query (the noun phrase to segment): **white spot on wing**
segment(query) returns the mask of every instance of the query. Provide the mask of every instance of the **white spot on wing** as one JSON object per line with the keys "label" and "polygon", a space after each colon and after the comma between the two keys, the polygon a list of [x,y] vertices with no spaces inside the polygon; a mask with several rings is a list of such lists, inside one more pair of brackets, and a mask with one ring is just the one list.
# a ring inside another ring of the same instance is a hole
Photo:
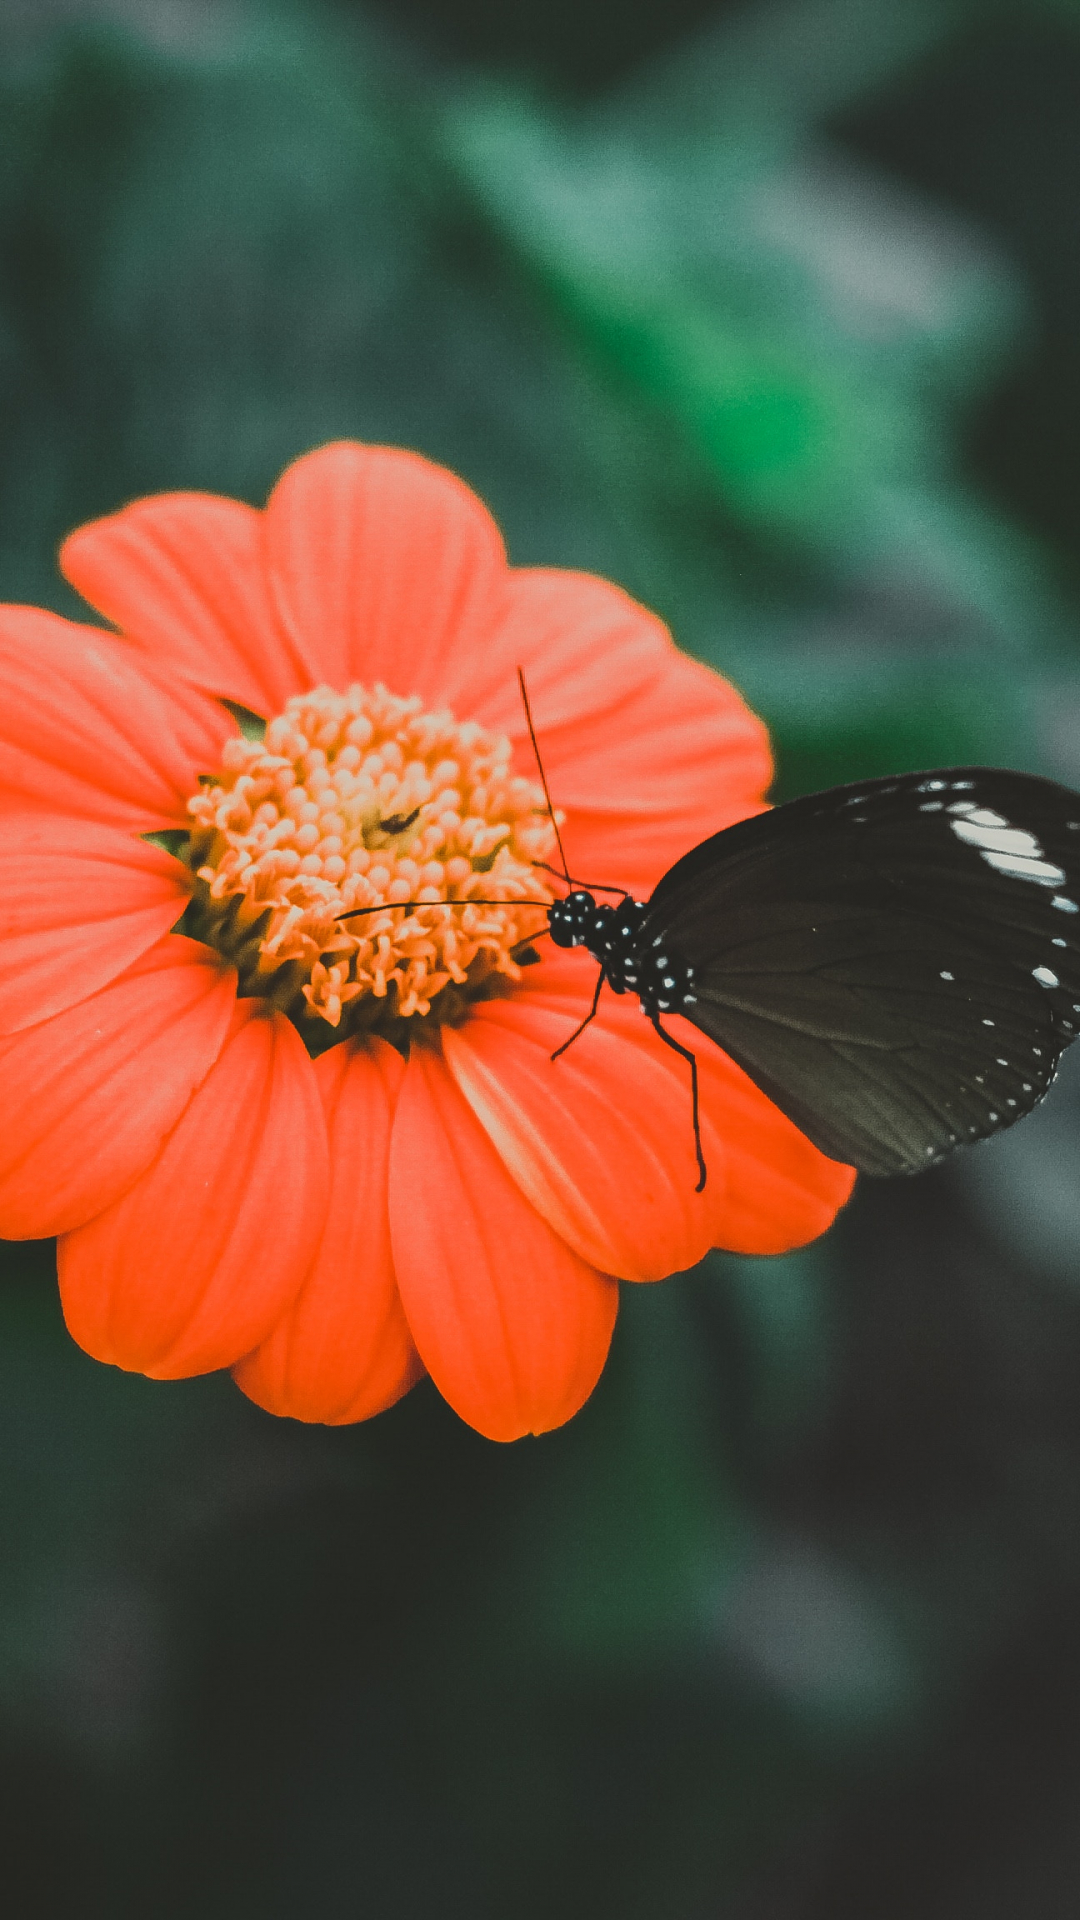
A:
{"label": "white spot on wing", "polygon": [[950,822],[953,832],[963,841],[991,854],[1005,855],[1027,861],[1036,861],[1047,871],[1064,878],[1064,871],[1044,861],[1041,845],[1034,835],[1022,829],[1012,827],[998,815],[982,809]]}
{"label": "white spot on wing", "polygon": [[1076,912],[1080,910],[1076,902],[1065,896],[1056,893],[1051,902],[1052,907],[1065,912]]}
{"label": "white spot on wing", "polygon": [[997,870],[1009,876],[1031,880],[1040,885],[1057,886],[1065,877],[1064,871],[1050,863],[1009,853],[983,850],[981,857]]}
{"label": "white spot on wing", "polygon": [[1048,988],[1055,988],[1060,985],[1059,978],[1048,968],[1041,965],[1032,970],[1032,977],[1042,985]]}

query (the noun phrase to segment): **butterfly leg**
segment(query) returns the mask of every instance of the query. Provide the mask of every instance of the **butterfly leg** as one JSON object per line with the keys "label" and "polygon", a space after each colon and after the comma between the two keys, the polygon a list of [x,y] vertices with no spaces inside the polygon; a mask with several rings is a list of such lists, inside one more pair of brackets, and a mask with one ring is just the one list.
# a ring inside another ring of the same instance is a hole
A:
{"label": "butterfly leg", "polygon": [[600,968],[590,1011],[566,1041],[560,1045],[550,1057],[552,1061],[557,1060],[578,1038],[595,1017],[597,1013],[600,996],[606,975],[603,967]]}
{"label": "butterfly leg", "polygon": [[700,1178],[695,1191],[700,1193],[706,1184],[707,1172],[701,1144],[699,1121],[698,1082],[696,1056],[664,1030],[657,1015],[650,1014],[651,1024],[664,1043],[688,1061],[691,1070],[692,1116],[696,1158]]}

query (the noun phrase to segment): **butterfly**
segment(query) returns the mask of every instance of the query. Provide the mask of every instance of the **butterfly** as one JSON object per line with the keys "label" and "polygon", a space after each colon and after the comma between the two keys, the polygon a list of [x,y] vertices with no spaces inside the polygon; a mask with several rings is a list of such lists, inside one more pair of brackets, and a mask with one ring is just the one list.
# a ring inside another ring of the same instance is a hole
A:
{"label": "butterfly", "polygon": [[567,1046],[595,1017],[602,987],[635,995],[662,1040],[690,1062],[700,1192],[705,1180],[697,1113],[697,1073],[693,1053],[664,1028],[663,1015],[678,1013],[721,1048],[825,1154],[878,1176],[920,1171],[962,1144],[994,1134],[1029,1112],[1049,1089],[1060,1056],[1080,1030],[1080,796],[1045,778],[971,766],[862,782],[799,798],[714,834],[676,861],[644,903],[625,895],[614,905],[597,905],[593,891],[562,874],[570,890],[549,909],[549,932],[556,946],[586,948],[601,966],[591,1008]]}
{"label": "butterfly", "polygon": [[[679,1014],[720,1047],[823,1153],[875,1176],[919,1172],[958,1148],[1010,1127],[1044,1098],[1064,1050],[1080,1032],[1080,794],[1039,776],[977,766],[904,774],[806,795],[717,832],[677,860],[644,903],[618,887],[572,880],[541,757],[523,673],[518,669],[525,716],[562,865],[548,868],[569,890],[549,907],[547,933],[560,948],[584,947],[599,964],[591,1008],[551,1059],[557,1060],[596,1017],[603,988],[636,995],[660,1039],[688,1062],[699,1192],[708,1177],[700,1139],[697,1058],[663,1023],[663,1015]],[[387,910],[381,906],[349,910],[342,920]],[[597,891],[618,894],[616,905],[597,903]]]}

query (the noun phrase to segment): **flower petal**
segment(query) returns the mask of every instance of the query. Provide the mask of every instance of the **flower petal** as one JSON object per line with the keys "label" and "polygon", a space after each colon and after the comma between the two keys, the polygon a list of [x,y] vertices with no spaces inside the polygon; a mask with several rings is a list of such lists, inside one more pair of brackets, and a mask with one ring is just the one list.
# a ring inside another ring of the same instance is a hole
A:
{"label": "flower petal", "polygon": [[272,1413],[337,1425],[365,1419],[393,1404],[423,1373],[397,1291],[390,1242],[388,1202],[388,1170],[393,1109],[405,1069],[401,1055],[385,1042],[374,1038],[363,1047],[347,1043],[330,1049],[315,1062],[315,1075],[325,1107],[330,1147],[331,1187],[325,1230],[316,1260],[302,1290],[265,1341],[234,1368],[234,1378],[248,1396]]}
{"label": "flower petal", "polygon": [[[653,684],[658,674],[680,657],[665,624],[614,583],[587,573],[560,569],[512,568],[496,639],[505,656],[523,668],[543,748],[549,739],[556,748],[565,730],[577,738],[584,723],[590,729],[611,719],[617,726],[620,708]],[[483,723],[527,740],[516,672],[489,682]]]}
{"label": "flower petal", "polygon": [[312,1067],[299,1036],[281,1013],[265,1014],[257,1001],[240,1001],[226,1045],[150,1168],[118,1202],[59,1242],[58,1262],[64,1314],[73,1337],[96,1358],[159,1378],[181,1377],[230,1365],[264,1338],[302,1286],[323,1230],[328,1184],[325,1122]]}
{"label": "flower petal", "polygon": [[33,608],[0,606],[0,673],[4,690],[0,711],[0,795],[16,804],[35,803],[53,812],[66,812],[144,829],[188,823],[186,804],[201,770],[217,766],[223,741],[237,728],[222,706],[178,681],[167,686],[146,670],[132,649],[103,632]]}
{"label": "flower petal", "polygon": [[[498,638],[525,668],[536,731],[553,802],[566,815],[563,838],[573,873],[641,893],[647,892],[680,855],[715,831],[759,809],[773,772],[767,732],[733,687],[709,668],[679,652],[663,624],[614,586],[585,575],[524,569],[511,575],[511,601]],[[490,691],[482,717],[485,724],[500,727],[514,741],[517,770],[532,775],[532,752],[514,678],[505,675],[502,692]]]}
{"label": "flower petal", "polygon": [[588,1007],[587,993],[573,993],[570,972],[551,967],[546,981],[512,998],[481,1005],[464,1028],[447,1031],[443,1044],[447,1065],[517,1184],[543,1217],[584,1259],[627,1280],[655,1280],[695,1264],[713,1245],[769,1253],[802,1243],[824,1230],[850,1191],[853,1174],[825,1157],[704,1037],[680,1022],[677,1036],[698,1058],[702,1145],[709,1173],[705,1191],[697,1194],[688,1065],[656,1038],[636,1003],[608,1001],[579,1042],[555,1063],[550,1056],[569,1036]]}
{"label": "flower petal", "polygon": [[81,528],[68,537],[60,551],[61,571],[83,596],[159,664],[211,694],[225,696],[267,717],[277,712],[292,693],[317,685],[324,675],[281,629],[268,589],[263,552],[263,515],[247,505],[219,496],[191,492],[152,496]]}
{"label": "flower petal", "polygon": [[267,551],[280,618],[298,648],[318,662],[317,680],[342,689],[354,681],[383,684],[402,695],[418,693],[439,709],[449,703],[459,719],[476,718],[474,688],[485,683],[485,649],[506,588],[505,554],[497,527],[475,495],[457,477],[420,456],[398,449],[339,442],[303,457],[285,471],[265,509]]}
{"label": "flower petal", "polygon": [[557,1237],[521,1195],[437,1053],[418,1045],[410,1057],[395,1117],[391,1151],[390,1212],[394,1260],[405,1309],[420,1355],[440,1390],[460,1416],[489,1438],[507,1440],[551,1429],[568,1419],[589,1395],[605,1360],[617,1309],[616,1283],[587,1265]]}
{"label": "flower petal", "polygon": [[559,1012],[533,1004],[531,998],[479,1007],[464,1029],[448,1030],[443,1044],[447,1066],[516,1184],[553,1230],[592,1265],[626,1280],[655,1280],[695,1264],[714,1242],[711,1217],[724,1181],[715,1141],[705,1144],[712,1188],[697,1196],[688,1076],[683,1062],[681,1076],[641,1045],[595,1021],[579,1045],[555,1064],[549,1057],[574,1028]]}
{"label": "flower petal", "polygon": [[188,896],[182,864],[161,849],[115,827],[85,820],[30,813],[6,815],[0,851],[0,1032],[18,1032],[84,1000],[117,977],[170,930],[182,913]]}
{"label": "flower petal", "polygon": [[61,1014],[0,1043],[0,1065],[6,1112],[14,1117],[0,1136],[0,1233],[9,1238],[40,1237],[65,1232],[86,1222],[120,1197],[148,1167],[221,1051],[235,1002],[235,976],[208,947],[168,934],[106,988]]}

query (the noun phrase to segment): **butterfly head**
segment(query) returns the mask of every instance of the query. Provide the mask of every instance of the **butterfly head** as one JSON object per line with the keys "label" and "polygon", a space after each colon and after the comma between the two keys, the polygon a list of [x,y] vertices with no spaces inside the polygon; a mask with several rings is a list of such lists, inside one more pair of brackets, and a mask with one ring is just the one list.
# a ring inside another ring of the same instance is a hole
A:
{"label": "butterfly head", "polygon": [[582,889],[576,889],[552,904],[549,913],[549,933],[555,945],[565,948],[587,945],[596,937],[599,919],[609,917],[613,910],[607,906],[599,906],[592,894]]}

